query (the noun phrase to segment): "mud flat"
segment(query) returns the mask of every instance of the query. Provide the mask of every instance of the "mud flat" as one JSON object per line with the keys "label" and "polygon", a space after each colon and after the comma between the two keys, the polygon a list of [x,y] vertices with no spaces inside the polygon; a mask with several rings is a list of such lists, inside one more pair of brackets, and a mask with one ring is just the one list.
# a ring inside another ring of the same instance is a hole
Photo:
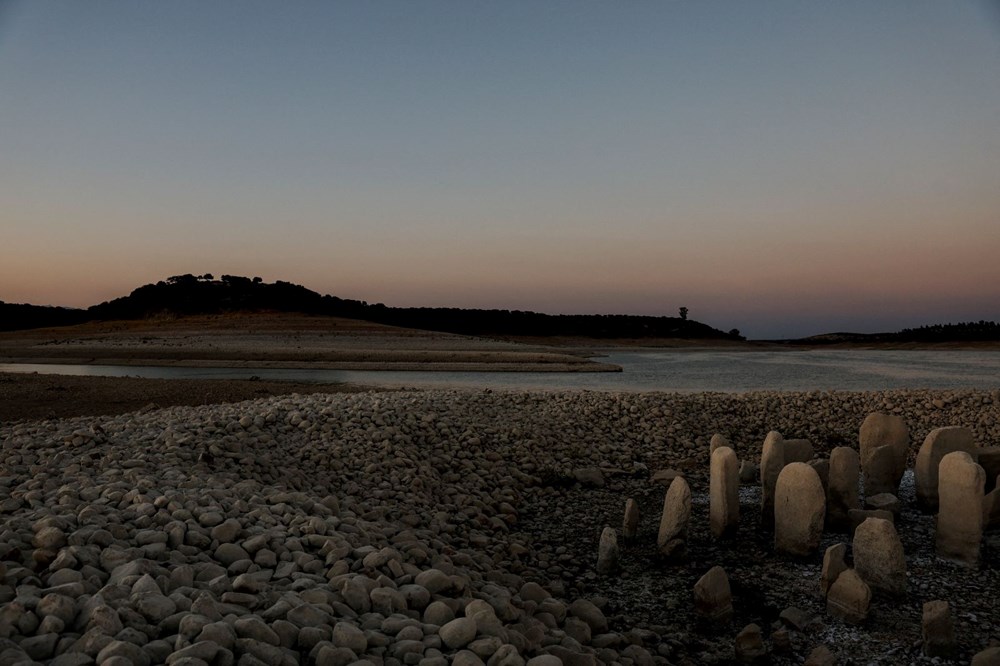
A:
{"label": "mud flat", "polygon": [[[858,427],[870,411],[897,413],[907,421],[914,444],[939,425],[965,424],[982,447],[1000,442],[1000,392],[966,391],[936,392],[691,394],[528,393],[481,390],[289,395],[198,407],[179,406],[118,415],[0,423],[0,663],[107,664],[533,664],[678,664],[731,663],[736,633],[752,621],[760,626],[773,664],[800,664],[816,646],[825,646],[844,663],[934,663],[920,652],[920,615],[923,601],[945,598],[953,608],[959,663],[1000,640],[1000,568],[995,534],[987,537],[981,567],[966,570],[933,556],[933,518],[916,513],[904,489],[898,526],[910,564],[908,596],[893,603],[878,601],[864,626],[850,627],[826,614],[819,581],[822,552],[802,559],[778,558],[759,525],[759,489],[751,482],[741,488],[741,522],[733,541],[715,541],[708,531],[708,442],[714,432],[725,434],[741,459],[755,462],[768,430],[810,439],[820,454],[857,441]],[[685,474],[694,493],[688,559],[670,563],[655,556],[656,527],[665,489],[655,474],[668,468]],[[707,624],[694,614],[691,587],[714,564],[725,567],[733,584],[733,619]],[[623,544],[620,568],[607,576],[596,573],[598,539],[605,526],[620,527],[626,498],[637,498],[642,514],[636,543]],[[824,546],[846,536],[824,535]]]}
{"label": "mud flat", "polygon": [[379,370],[543,372],[618,372],[620,367],[590,360],[587,349],[562,349],[540,344],[525,344],[482,338],[398,328],[339,318],[260,314],[256,315],[223,315],[159,320],[95,323],[69,327],[0,333],[0,362],[213,367],[308,368],[339,370]]}

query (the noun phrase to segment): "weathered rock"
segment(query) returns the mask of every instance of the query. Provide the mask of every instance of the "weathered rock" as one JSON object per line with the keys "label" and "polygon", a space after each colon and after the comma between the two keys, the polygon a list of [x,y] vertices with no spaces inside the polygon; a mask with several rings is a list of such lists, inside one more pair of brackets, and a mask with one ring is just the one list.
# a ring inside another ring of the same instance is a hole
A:
{"label": "weathered rock", "polygon": [[823,524],[825,517],[825,493],[818,475],[815,470],[806,463],[796,462],[785,466],[778,477],[775,494],[775,550],[780,553],[795,555],[807,555],[817,549],[822,535]]}
{"label": "weathered rock", "polygon": [[805,462],[815,470],[820,479],[824,492],[828,494],[829,490],[829,484],[830,462],[828,459],[818,458],[813,458]]}
{"label": "weathered rock", "polygon": [[669,557],[676,557],[684,555],[686,547],[688,523],[690,518],[691,504],[691,492],[688,484],[683,477],[676,477],[672,482],[665,496],[663,512],[660,524],[657,541],[657,548],[660,554]]}
{"label": "weathered rock", "polygon": [[893,514],[894,518],[898,516],[901,510],[901,503],[895,495],[888,493],[883,493],[873,496],[867,496],[865,499],[865,508],[869,510],[880,511],[887,511]]}
{"label": "weathered rock", "polygon": [[869,518],[877,518],[886,520],[895,523],[894,515],[891,512],[883,510],[853,509],[848,512],[850,524],[850,532],[853,540],[853,535],[861,524]]}
{"label": "weathered rock", "polygon": [[923,603],[922,627],[923,653],[929,657],[951,657],[957,649],[949,603],[943,600],[934,600]]}
{"label": "weathered rock", "polygon": [[622,534],[624,539],[628,541],[635,539],[638,534],[640,519],[640,512],[638,503],[630,497],[626,502],[623,520]]}
{"label": "weathered rock", "polygon": [[827,548],[824,555],[821,573],[821,591],[825,597],[828,593],[830,588],[840,574],[848,569],[846,562],[847,550],[847,544],[843,543],[838,543]]}
{"label": "weathered rock", "polygon": [[784,441],[780,433],[771,430],[766,437],[762,448],[760,468],[761,496],[761,524],[766,529],[773,529],[775,517],[774,515],[775,491],[778,477],[784,466]]}
{"label": "weathered rock", "polygon": [[737,474],[737,460],[735,452],[726,445],[714,450],[711,455],[710,472],[710,530],[718,538],[735,534],[739,524],[739,482]]}
{"label": "weathered rock", "polygon": [[471,618],[464,617],[457,618],[440,627],[439,634],[444,644],[451,649],[459,649],[467,645],[476,637],[477,627],[476,621]]}
{"label": "weathered rock", "polygon": [[815,457],[815,452],[811,442],[807,439],[785,439],[783,442],[784,462],[786,465],[793,462],[800,462],[807,463]]}
{"label": "weathered rock", "polygon": [[961,451],[968,453],[975,463],[978,450],[971,431],[964,427],[946,427],[933,430],[927,435],[917,455],[915,469],[916,492],[918,505],[925,511],[934,512],[938,510],[938,479],[940,462],[949,453]]}
{"label": "weathered rock", "polygon": [[[901,416],[872,413],[865,418],[859,430],[860,460],[864,478],[866,496],[887,492],[897,495],[900,481],[905,471],[909,452],[910,442],[909,429]],[[886,446],[890,447],[878,453],[875,451]]]}
{"label": "weathered rock", "polygon": [[779,614],[779,619],[786,625],[798,631],[803,631],[815,621],[815,618],[809,613],[795,606],[789,606]]}
{"label": "weathered rock", "polygon": [[766,656],[767,652],[763,639],[762,631],[760,626],[756,624],[749,624],[737,634],[735,641],[735,653],[737,660],[746,663],[750,663]]}
{"label": "weathered rock", "polygon": [[979,652],[974,655],[970,663],[970,666],[1000,666],[1000,647],[990,647]]}
{"label": "weathered rock", "polygon": [[715,433],[710,440],[709,451],[710,457],[717,448],[726,447],[732,448],[727,438],[723,434]]}
{"label": "weathered rock", "polygon": [[906,563],[902,543],[892,522],[877,518],[868,518],[855,531],[853,543],[854,570],[873,590],[893,596],[904,596],[907,588]]}
{"label": "weathered rock", "polygon": [[744,460],[740,462],[739,477],[740,483],[746,485],[759,483],[759,467],[748,460]]}
{"label": "weathered rock", "polygon": [[985,471],[987,480],[985,490],[988,494],[1000,485],[998,478],[1000,475],[1000,446],[992,446],[990,447],[983,447],[978,450],[977,462]]}
{"label": "weathered rock", "polygon": [[850,624],[860,624],[866,620],[869,612],[872,593],[869,587],[853,569],[848,569],[837,577],[836,581],[831,585],[827,598],[827,611],[833,616],[841,619]]}
{"label": "weathered rock", "polygon": [[716,565],[700,578],[694,586],[695,611],[699,616],[715,622],[728,622],[733,612],[731,590],[728,578],[724,569]]}
{"label": "weathered rock", "polygon": [[850,526],[849,510],[860,508],[858,485],[859,481],[859,457],[857,452],[849,447],[836,447],[830,454],[830,465],[829,482],[827,488],[827,516],[826,523],[829,529],[839,532],[847,532]]}
{"label": "weathered rock", "polygon": [[821,645],[813,649],[802,666],[836,666],[836,659],[833,653],[825,646]]}
{"label": "weathered rock", "polygon": [[605,527],[600,537],[598,550],[597,571],[599,574],[606,575],[613,573],[618,567],[620,552],[618,543],[616,530],[610,527]]}
{"label": "weathered rock", "polygon": [[985,473],[968,453],[958,451],[947,454],[940,462],[939,487],[940,510],[937,517],[936,536],[936,551],[939,556],[970,566],[978,566],[983,530],[983,516]]}
{"label": "weathered rock", "polygon": [[1000,529],[1000,487],[996,487],[991,491],[984,495],[983,504],[983,531],[991,531]]}

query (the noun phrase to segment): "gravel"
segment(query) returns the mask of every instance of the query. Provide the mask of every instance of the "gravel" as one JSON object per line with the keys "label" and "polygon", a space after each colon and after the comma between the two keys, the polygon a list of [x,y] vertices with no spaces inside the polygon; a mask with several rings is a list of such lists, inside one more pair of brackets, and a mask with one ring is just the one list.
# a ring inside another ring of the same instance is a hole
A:
{"label": "gravel", "polygon": [[[981,568],[972,571],[938,560],[933,554],[933,519],[913,509],[912,480],[905,479],[899,528],[908,561],[909,596],[899,602],[875,599],[873,617],[859,629],[827,617],[819,586],[822,549],[847,537],[828,533],[816,554],[799,560],[776,558],[770,536],[759,531],[758,494],[751,484],[741,490],[741,523],[736,538],[716,542],[708,531],[708,441],[714,432],[725,434],[741,459],[758,462],[760,445],[769,429],[811,440],[819,455],[856,440],[861,420],[873,410],[904,416],[915,446],[934,426],[966,425],[982,447],[1000,442],[1000,391],[929,391],[714,394],[645,394],[492,392],[487,390],[291,395],[228,404],[150,409],[123,415],[0,423],[0,664],[110,664],[469,664],[508,665],[562,663],[678,664],[731,662],[735,635],[751,622],[760,625],[774,664],[797,664],[823,643],[845,663],[941,663],[920,656],[920,613],[924,600],[951,601],[961,664],[1000,638],[1000,573],[997,535],[988,535]],[[657,559],[654,543],[665,487],[650,477],[668,467],[685,473],[694,493],[687,561],[676,563]],[[734,619],[722,626],[704,624],[692,612],[692,586],[714,564],[726,568],[734,594]],[[626,499],[634,498],[643,512],[636,541],[622,543],[619,571],[603,577],[596,572],[598,539],[605,525],[620,528]],[[813,619],[799,628],[787,627],[788,648],[771,639],[790,605]]]}

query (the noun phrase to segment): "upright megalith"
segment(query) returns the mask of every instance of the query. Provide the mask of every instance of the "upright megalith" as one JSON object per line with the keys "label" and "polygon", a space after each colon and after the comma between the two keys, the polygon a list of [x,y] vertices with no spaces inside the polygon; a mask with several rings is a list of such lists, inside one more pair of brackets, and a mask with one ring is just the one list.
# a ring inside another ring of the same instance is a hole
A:
{"label": "upright megalith", "polygon": [[710,438],[709,452],[710,456],[717,448],[726,447],[733,448],[727,439],[723,434],[717,433]]}
{"label": "upright megalith", "polygon": [[851,447],[837,447],[831,452],[829,478],[827,489],[827,525],[832,531],[845,532],[850,528],[849,510],[860,508],[859,489],[860,462],[858,453]]}
{"label": "upright megalith", "polygon": [[762,448],[760,468],[761,494],[761,523],[767,529],[772,529],[774,525],[775,490],[778,477],[784,466],[784,441],[782,435],[776,431],[770,431],[766,437]]}
{"label": "upright megalith", "polygon": [[613,573],[618,567],[620,552],[617,539],[617,531],[610,527],[605,527],[600,537],[598,551],[597,571],[599,574],[606,575]]}
{"label": "upright megalith", "polygon": [[727,574],[721,566],[714,566],[698,580],[694,587],[694,596],[695,610],[698,615],[706,619],[717,622],[728,622],[733,613],[731,590]]}
{"label": "upright megalith", "polygon": [[955,639],[950,604],[945,600],[934,600],[923,603],[922,624],[922,645],[924,654],[930,658],[940,657],[947,658],[953,656],[958,647]]}
{"label": "upright megalith", "polygon": [[821,590],[824,596],[828,594],[831,587],[841,573],[848,569],[846,562],[847,550],[847,544],[843,543],[838,543],[827,548],[824,555],[821,572]]}
{"label": "upright megalith", "polygon": [[738,467],[736,454],[731,448],[724,446],[717,449],[712,453],[710,467],[710,528],[713,535],[717,537],[731,536],[737,530],[739,522],[739,490]]}
{"label": "upright megalith", "polygon": [[792,462],[808,462],[815,457],[815,452],[810,440],[806,439],[785,439],[783,443],[784,457],[784,463],[788,464]]}
{"label": "upright megalith", "polygon": [[983,530],[983,515],[985,472],[969,454],[962,450],[946,454],[941,460],[939,474],[939,489],[940,509],[937,517],[936,548],[938,556],[970,566],[978,566]]}
{"label": "upright megalith", "polygon": [[660,554],[669,557],[675,557],[684,555],[686,548],[688,523],[690,518],[691,506],[691,490],[686,480],[678,475],[671,483],[665,497],[662,517],[660,523],[657,541],[657,548]]}
{"label": "upright megalith", "polygon": [[[860,455],[866,494],[877,494],[886,492],[896,494],[901,480],[906,468],[910,445],[909,429],[901,416],[878,413],[871,413],[865,418],[859,430]],[[881,447],[889,447],[880,451]]]}
{"label": "upright megalith", "polygon": [[640,512],[638,504],[634,499],[629,498],[626,502],[623,519],[622,534],[624,540],[630,541],[637,538],[640,519]]}
{"label": "upright megalith", "polygon": [[977,448],[972,433],[968,428],[955,426],[935,429],[928,434],[917,455],[915,467],[915,476],[917,501],[921,508],[929,512],[935,512],[938,508],[938,471],[941,460],[950,453],[961,451],[970,455],[974,463],[977,456]]}
{"label": "upright megalith", "polygon": [[781,471],[776,482],[774,513],[775,551],[782,553],[800,556],[809,554],[817,549],[821,540],[826,506],[825,493],[818,474],[809,464],[798,462],[785,466]]}
{"label": "upright megalith", "polygon": [[897,597],[905,595],[907,587],[906,562],[902,544],[894,525],[891,521],[877,518],[867,518],[857,529],[854,534],[853,547],[854,565],[857,573],[874,591]]}

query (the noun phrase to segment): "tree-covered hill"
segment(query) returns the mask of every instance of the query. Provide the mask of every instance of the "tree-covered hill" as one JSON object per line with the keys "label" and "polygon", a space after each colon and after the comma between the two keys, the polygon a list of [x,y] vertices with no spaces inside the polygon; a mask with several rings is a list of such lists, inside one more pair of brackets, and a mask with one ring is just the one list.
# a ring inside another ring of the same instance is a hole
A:
{"label": "tree-covered hill", "polygon": [[[444,308],[400,308],[320,294],[302,286],[282,281],[267,283],[259,278],[224,275],[217,279],[209,274],[198,276],[186,274],[136,288],[131,294],[81,310],[73,310],[0,305],[5,330],[71,324],[97,320],[132,320],[167,315],[175,316],[254,311],[267,311],[343,317],[403,327],[479,336],[513,336],[617,338],[743,339],[735,329],[727,333],[686,318],[686,308],[682,309],[683,317],[666,317],[619,315],[551,315],[526,311]],[[29,308],[8,318],[6,314],[9,307]]]}

